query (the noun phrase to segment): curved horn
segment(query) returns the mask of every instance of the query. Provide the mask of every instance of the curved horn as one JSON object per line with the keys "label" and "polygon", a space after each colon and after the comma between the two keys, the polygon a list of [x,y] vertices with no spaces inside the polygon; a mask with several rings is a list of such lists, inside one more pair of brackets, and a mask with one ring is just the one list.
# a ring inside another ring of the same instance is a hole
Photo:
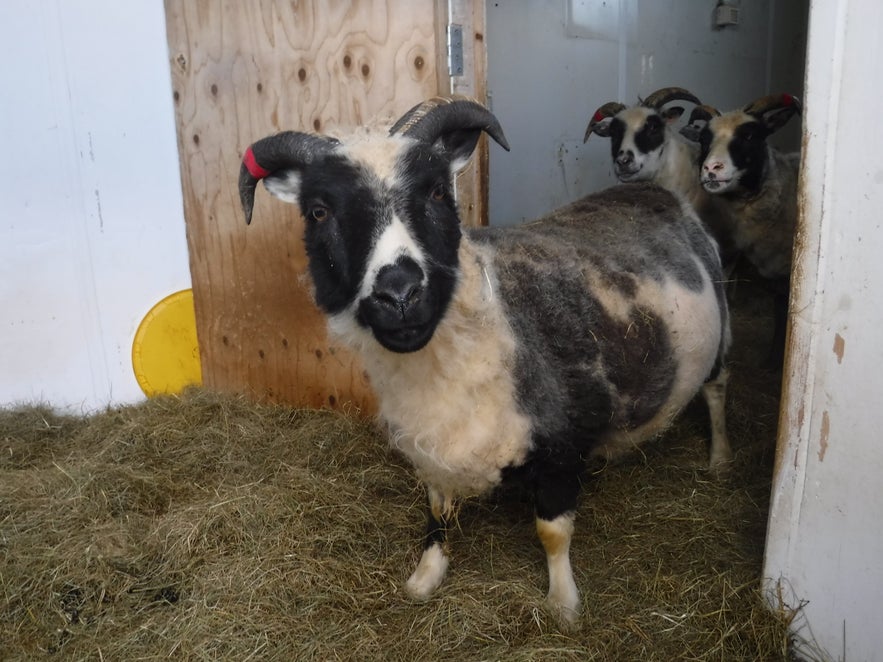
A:
{"label": "curved horn", "polygon": [[678,87],[665,87],[657,90],[649,95],[646,99],[642,100],[641,105],[651,108],[658,109],[670,102],[676,100],[684,100],[696,104],[702,103],[696,96],[684,88]]}
{"label": "curved horn", "polygon": [[239,192],[246,223],[250,224],[253,210],[255,189],[259,181],[279,170],[288,169],[300,169],[310,164],[317,155],[328,151],[338,142],[333,139],[315,135],[291,131],[288,131],[266,137],[256,142],[245,150],[239,176]]}
{"label": "curved horn", "polygon": [[720,116],[721,112],[716,108],[707,104],[701,104],[694,107],[688,119],[688,124],[692,124],[696,121],[703,121],[708,122],[714,117]]}
{"label": "curved horn", "polygon": [[768,95],[755,100],[748,104],[743,108],[743,112],[757,117],[761,117],[769,111],[788,108],[797,113],[801,113],[801,105],[799,99],[792,95],[786,93],[778,94]]}
{"label": "curved horn", "polygon": [[597,124],[606,119],[614,116],[627,107],[619,102],[607,102],[597,109],[593,115],[588,125],[584,135],[584,144],[594,131]]}
{"label": "curved horn", "polygon": [[474,132],[474,141],[470,141],[469,152],[473,149],[480,131],[484,131],[506,150],[510,149],[499,122],[493,114],[480,104],[472,100],[461,97],[449,98],[436,97],[415,105],[393,124],[388,135],[405,135],[430,144],[453,134],[459,134],[461,141],[463,132],[469,133]]}

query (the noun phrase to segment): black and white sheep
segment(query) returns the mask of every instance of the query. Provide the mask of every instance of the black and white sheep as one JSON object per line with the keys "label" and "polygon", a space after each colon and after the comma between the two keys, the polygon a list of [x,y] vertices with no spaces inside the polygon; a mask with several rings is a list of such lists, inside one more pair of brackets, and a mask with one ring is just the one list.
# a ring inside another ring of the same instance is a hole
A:
{"label": "black and white sheep", "polygon": [[298,204],[305,220],[305,242],[315,299],[335,337],[355,350],[366,368],[393,446],[409,458],[428,490],[429,515],[423,555],[405,587],[412,597],[425,600],[440,585],[447,570],[446,531],[455,499],[485,493],[507,479],[524,481],[534,490],[537,532],[547,554],[549,577],[548,605],[567,620],[576,619],[581,601],[571,570],[569,551],[584,461],[593,454],[611,458],[662,432],[696,392],[704,392],[712,420],[711,465],[717,468],[731,458],[724,418],[726,371],[722,363],[729,341],[728,315],[716,249],[692,210],[667,191],[651,185],[621,186],[587,197],[531,223],[510,228],[462,228],[453,194],[453,174],[466,163],[483,131],[509,149],[496,117],[475,101],[432,100],[409,111],[387,134],[368,130],[343,140],[289,131],[265,138],[246,149],[239,177],[245,219],[250,222],[258,180],[275,196]]}
{"label": "black and white sheep", "polygon": [[730,232],[737,250],[744,255],[762,277],[771,281],[776,297],[773,348],[770,359],[772,363],[779,363],[784,344],[787,315],[787,296],[798,210],[798,176],[800,153],[784,153],[770,145],[767,139],[801,111],[799,100],[790,94],[777,94],[762,97],[748,104],[742,109],[722,114],[711,106],[696,106],[682,134],[699,142],[699,180],[705,190],[726,205],[730,222]]}
{"label": "black and white sheep", "polygon": [[697,176],[698,145],[684,139],[671,127],[684,113],[684,106],[666,106],[675,101],[685,101],[699,105],[701,101],[686,89],[679,87],[666,87],[655,91],[636,105],[630,107],[618,102],[606,102],[594,112],[585,131],[584,142],[593,134],[610,139],[611,153],[614,175],[623,183],[644,181],[654,183],[682,196],[691,204],[718,242],[726,263],[734,251],[729,234],[725,208],[702,187]]}

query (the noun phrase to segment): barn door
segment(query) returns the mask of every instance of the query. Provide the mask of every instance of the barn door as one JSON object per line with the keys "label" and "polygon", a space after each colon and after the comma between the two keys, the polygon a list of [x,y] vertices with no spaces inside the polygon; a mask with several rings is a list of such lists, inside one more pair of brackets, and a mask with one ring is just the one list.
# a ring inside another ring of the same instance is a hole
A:
{"label": "barn door", "polygon": [[[253,224],[246,229],[238,199],[237,176],[243,149],[258,138],[285,129],[336,134],[380,117],[390,122],[420,100],[440,93],[459,92],[484,100],[484,3],[440,0],[355,0],[342,2],[263,0],[259,2],[227,2],[220,0],[165,0],[188,243],[204,384],[214,390],[248,393],[261,399],[313,407],[357,408],[366,414],[375,411],[374,397],[359,365],[348,352],[328,341],[323,318],[311,302],[302,237],[303,223],[295,207],[259,194]],[[465,222],[475,224],[485,220],[486,143],[483,139],[478,157],[457,185]],[[448,19],[452,17],[461,22],[464,47],[464,69],[453,78],[449,77],[446,51]]]}

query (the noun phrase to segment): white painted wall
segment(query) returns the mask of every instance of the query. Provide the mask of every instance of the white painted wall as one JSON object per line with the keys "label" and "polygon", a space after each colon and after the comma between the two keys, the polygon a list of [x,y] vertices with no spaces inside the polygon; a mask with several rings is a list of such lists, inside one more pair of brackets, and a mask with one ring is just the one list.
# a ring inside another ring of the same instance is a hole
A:
{"label": "white painted wall", "polygon": [[143,397],[131,369],[130,351],[134,333],[143,316],[161,297],[190,285],[163,7],[158,0],[36,0],[32,2],[0,2],[0,114],[4,154],[0,164],[0,405],[40,401],[61,408],[91,410],[108,404],[135,401]]}
{"label": "white painted wall", "polygon": [[883,659],[880,602],[883,591],[883,530],[879,524],[883,503],[883,410],[883,341],[883,264],[879,258],[883,251],[883,164],[874,155],[883,153],[883,134],[873,117],[883,85],[883,6],[876,0],[813,1],[810,22],[805,121],[807,137],[803,166],[804,180],[800,264],[794,275],[790,345],[780,431],[780,456],[774,479],[764,575],[772,601],[776,604],[779,586],[788,606],[805,605],[797,626],[807,658],[859,662]]}
{"label": "white painted wall", "polygon": [[[717,0],[508,0],[487,3],[488,86],[492,109],[501,122],[513,151],[491,147],[489,203],[491,224],[504,225],[530,219],[591,192],[617,183],[610,167],[610,142],[595,135],[583,144],[584,131],[594,110],[609,100],[631,104],[660,87],[676,85],[690,89],[704,101],[726,111],[773,91],[802,95],[806,0],[746,0],[741,3],[741,25],[719,31],[711,30],[711,15]],[[800,124],[794,121],[777,139],[782,146],[799,146]],[[596,30],[584,18],[600,24]]]}

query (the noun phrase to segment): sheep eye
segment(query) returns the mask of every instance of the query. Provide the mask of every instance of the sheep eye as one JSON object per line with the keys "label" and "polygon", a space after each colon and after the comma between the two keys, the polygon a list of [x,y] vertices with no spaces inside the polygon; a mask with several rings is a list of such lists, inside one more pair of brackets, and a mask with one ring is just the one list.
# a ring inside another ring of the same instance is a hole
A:
{"label": "sheep eye", "polygon": [[439,202],[445,199],[447,194],[444,185],[441,183],[435,185],[431,191],[430,196],[433,201]]}
{"label": "sheep eye", "polygon": [[663,129],[663,124],[659,117],[654,116],[649,116],[646,123],[646,128],[649,132],[653,133]]}
{"label": "sheep eye", "polygon": [[310,219],[317,222],[321,222],[326,221],[330,214],[328,207],[321,205],[313,205],[308,211],[308,215]]}
{"label": "sheep eye", "polygon": [[747,130],[743,133],[745,141],[754,141],[762,138],[762,133],[758,124],[752,124],[747,126]]}

